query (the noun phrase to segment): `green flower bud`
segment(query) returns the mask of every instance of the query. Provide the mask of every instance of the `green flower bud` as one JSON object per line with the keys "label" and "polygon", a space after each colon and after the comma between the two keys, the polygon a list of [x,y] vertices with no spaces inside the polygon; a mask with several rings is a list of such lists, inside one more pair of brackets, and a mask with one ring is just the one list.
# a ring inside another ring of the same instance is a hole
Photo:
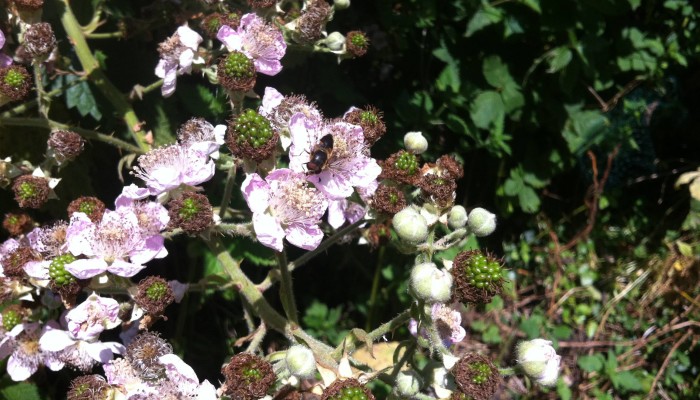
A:
{"label": "green flower bud", "polygon": [[289,370],[290,374],[300,378],[310,378],[315,374],[316,368],[316,362],[312,351],[308,348],[302,345],[296,345],[288,348],[285,360],[288,371]]}
{"label": "green flower bud", "polygon": [[426,219],[415,209],[411,207],[408,207],[395,214],[392,224],[398,236],[405,241],[413,244],[417,244],[424,241],[428,235],[428,225]]}
{"label": "green flower bud", "polygon": [[410,370],[408,371],[404,371],[399,373],[396,379],[396,384],[395,388],[399,395],[405,397],[410,397],[415,395],[420,389],[422,385],[422,381],[419,375],[416,371]]}
{"label": "green flower bud", "polygon": [[428,147],[428,143],[427,139],[423,136],[421,132],[415,131],[406,133],[404,137],[404,145],[407,151],[414,154],[420,154],[426,151]]}
{"label": "green flower bud", "polygon": [[339,32],[335,31],[331,33],[326,38],[321,41],[328,47],[328,49],[334,52],[343,52],[345,47],[346,39],[344,35]]}
{"label": "green flower bud", "polygon": [[449,272],[440,269],[433,263],[422,263],[414,266],[410,274],[409,287],[414,297],[429,303],[448,302],[451,297],[451,292],[453,279]]}
{"label": "green flower bud", "polygon": [[458,229],[464,227],[467,223],[468,219],[468,215],[465,208],[460,205],[456,205],[451,208],[448,214],[447,219],[449,227],[453,229]]}
{"label": "green flower bud", "polygon": [[561,357],[557,355],[555,350],[551,345],[552,342],[544,339],[532,339],[534,340],[520,342],[517,348],[517,361],[522,368],[526,375],[537,381],[540,385],[547,386],[552,386],[556,383],[558,376]]}
{"label": "green flower bud", "polygon": [[482,208],[475,208],[469,213],[468,220],[468,225],[470,229],[476,236],[481,237],[490,235],[496,228],[496,215]]}
{"label": "green flower bud", "polygon": [[349,0],[334,0],[333,3],[336,10],[343,10],[349,8],[351,4],[351,1]]}

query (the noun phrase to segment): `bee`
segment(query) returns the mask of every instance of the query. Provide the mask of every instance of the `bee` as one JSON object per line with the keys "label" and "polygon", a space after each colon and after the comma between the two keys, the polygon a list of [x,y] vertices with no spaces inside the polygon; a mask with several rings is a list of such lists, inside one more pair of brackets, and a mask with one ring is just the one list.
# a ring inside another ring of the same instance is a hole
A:
{"label": "bee", "polygon": [[318,143],[312,147],[310,155],[310,161],[305,164],[309,173],[314,174],[320,173],[326,166],[328,161],[332,155],[334,142],[332,134],[327,134],[320,138]]}

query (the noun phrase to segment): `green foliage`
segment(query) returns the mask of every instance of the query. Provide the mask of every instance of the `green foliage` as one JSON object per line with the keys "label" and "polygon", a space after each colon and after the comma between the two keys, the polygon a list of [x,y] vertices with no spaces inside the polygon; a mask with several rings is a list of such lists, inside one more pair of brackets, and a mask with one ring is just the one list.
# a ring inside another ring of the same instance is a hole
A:
{"label": "green foliage", "polygon": [[347,333],[347,330],[342,329],[342,324],[340,323],[342,311],[342,307],[329,308],[328,306],[315,300],[305,311],[303,319],[304,325],[308,332],[316,337],[323,338],[334,344],[339,344]]}

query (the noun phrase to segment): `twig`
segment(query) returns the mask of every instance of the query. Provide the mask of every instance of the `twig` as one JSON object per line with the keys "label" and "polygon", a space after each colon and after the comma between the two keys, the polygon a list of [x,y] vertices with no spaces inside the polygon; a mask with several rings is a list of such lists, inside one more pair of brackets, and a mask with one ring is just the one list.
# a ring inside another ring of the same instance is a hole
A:
{"label": "twig", "polygon": [[673,355],[683,342],[688,339],[693,332],[692,330],[687,332],[674,344],[666,357],[663,362],[653,381],[649,392],[646,398],[651,400],[651,397],[654,392],[655,388],[659,381],[663,373],[667,367],[670,360]]}

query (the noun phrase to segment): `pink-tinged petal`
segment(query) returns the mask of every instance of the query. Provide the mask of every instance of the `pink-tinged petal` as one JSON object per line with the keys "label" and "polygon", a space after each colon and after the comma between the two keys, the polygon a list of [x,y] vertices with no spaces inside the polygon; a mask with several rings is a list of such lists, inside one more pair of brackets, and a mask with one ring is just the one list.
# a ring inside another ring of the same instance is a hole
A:
{"label": "pink-tinged petal", "polygon": [[4,359],[11,354],[14,350],[9,336],[5,336],[4,338],[0,339],[0,360]]}
{"label": "pink-tinged petal", "polygon": [[114,299],[100,296],[95,293],[93,293],[83,302],[69,311],[65,316],[66,324],[69,332],[77,339],[91,341],[97,339],[104,330],[114,328],[120,324],[119,313],[119,303]]}
{"label": "pink-tinged petal", "polygon": [[458,343],[462,341],[466,336],[466,332],[464,328],[460,326],[456,329],[453,329],[450,338],[451,342],[456,343]]}
{"label": "pink-tinged petal", "polygon": [[240,51],[243,47],[242,42],[242,37],[238,32],[227,25],[223,25],[219,30],[216,37],[224,44],[229,52],[236,50],[236,51]]}
{"label": "pink-tinged petal", "polygon": [[194,370],[179,357],[174,354],[167,354],[159,357],[158,359],[166,368],[166,374],[170,377],[174,376],[175,380],[171,378],[172,381],[180,381],[184,378],[196,385],[200,384],[198,378]]}
{"label": "pink-tinged petal", "polygon": [[126,349],[120,344],[115,342],[96,342],[92,343],[86,342],[81,342],[81,348],[85,350],[91,358],[101,363],[105,363],[113,359],[113,354],[115,353],[115,349],[121,349],[116,353],[120,353]]}
{"label": "pink-tinged petal", "polygon": [[249,207],[253,213],[263,213],[269,207],[270,191],[270,185],[257,174],[248,174],[242,185],[242,193]]}
{"label": "pink-tinged petal", "polygon": [[191,150],[187,152],[192,158],[195,154],[199,156],[201,162],[195,162],[191,164],[190,168],[187,172],[186,176],[183,177],[182,182],[189,185],[194,186],[210,180],[214,176],[215,170],[215,163],[210,159],[208,154],[200,153]]}
{"label": "pink-tinged petal", "polygon": [[14,354],[9,357],[6,369],[8,374],[13,381],[25,381],[38,370],[38,360],[33,360],[33,359],[28,362],[22,362],[17,356],[16,358]]}
{"label": "pink-tinged petal", "polygon": [[354,188],[353,190],[352,182],[344,175],[335,174],[333,171],[325,170],[317,174],[309,175],[308,180],[311,182],[330,199],[344,199],[352,195]]}
{"label": "pink-tinged petal", "polygon": [[145,268],[145,265],[135,264],[120,260],[115,260],[112,264],[108,266],[107,270],[112,273],[119,276],[126,277],[132,277]]}
{"label": "pink-tinged petal", "polygon": [[66,265],[65,268],[69,273],[79,279],[88,279],[107,271],[108,265],[103,259],[80,259]]}
{"label": "pink-tinged petal", "polygon": [[31,261],[25,264],[23,268],[27,275],[33,278],[38,279],[49,279],[49,267],[51,263],[50,259],[45,261]]}
{"label": "pink-tinged petal", "polygon": [[367,158],[361,167],[354,176],[353,186],[360,187],[367,187],[371,185],[378,177],[382,170],[376,160],[372,158]]}
{"label": "pink-tinged petal", "polygon": [[305,164],[309,161],[312,148],[318,141],[320,136],[319,122],[315,120],[308,118],[302,113],[297,113],[290,118],[289,127],[292,144],[289,150],[289,158],[290,156],[289,168],[296,172],[306,172],[306,168]]}
{"label": "pink-tinged petal", "polygon": [[143,264],[155,258],[164,258],[168,254],[164,244],[164,238],[160,235],[155,235],[146,239],[143,244],[143,248],[137,249],[129,253],[129,257],[132,262],[136,264]]}
{"label": "pink-tinged petal", "polygon": [[138,200],[143,199],[149,196],[149,192],[147,188],[143,188],[139,187],[134,184],[129,185],[124,187],[121,194],[116,198],[115,203],[116,208],[127,207],[131,205],[134,200]]}
{"label": "pink-tinged petal", "polygon": [[196,50],[198,46],[202,41],[203,39],[198,33],[191,29],[187,26],[180,26],[177,30],[177,35],[179,36],[179,40],[182,44],[191,49]]}
{"label": "pink-tinged petal", "polygon": [[76,340],[72,338],[69,332],[63,330],[55,329],[50,329],[45,332],[41,337],[39,341],[40,349],[44,351],[57,352],[65,349],[76,344]]}
{"label": "pink-tinged petal", "polygon": [[268,247],[278,251],[283,251],[283,241],[285,233],[278,221],[273,217],[269,215],[260,213],[254,213],[253,218],[253,223],[257,238],[260,243]]}
{"label": "pink-tinged petal", "polygon": [[193,62],[195,55],[192,50],[185,50],[180,54],[179,59],[180,68],[178,69],[178,73],[181,75],[185,73],[189,73],[192,68],[191,66]]}
{"label": "pink-tinged petal", "polygon": [[1,29],[0,32],[0,48],[4,47],[5,41],[6,43],[6,38]]}
{"label": "pink-tinged petal", "polygon": [[66,242],[65,246],[67,250],[75,256],[82,255],[90,256],[94,255],[93,246],[93,237],[96,226],[83,212],[76,212],[71,216],[70,223],[66,231]]}
{"label": "pink-tinged petal", "polygon": [[0,67],[6,67],[12,64],[13,61],[12,58],[2,53],[0,53]]}
{"label": "pink-tinged petal", "polygon": [[151,173],[152,181],[148,183],[151,187],[151,193],[155,195],[176,187],[180,185],[180,172],[170,166],[163,166],[154,169]]}
{"label": "pink-tinged petal", "polygon": [[266,87],[265,90],[261,105],[258,112],[264,116],[268,116],[272,114],[275,108],[279,106],[284,98],[282,94],[274,88],[270,87]]}
{"label": "pink-tinged petal", "polygon": [[190,284],[182,283],[176,280],[172,280],[167,282],[168,283],[173,292],[175,299],[175,303],[180,303],[186,294]]}
{"label": "pink-tinged petal", "polygon": [[197,395],[196,400],[216,400],[217,398],[216,389],[207,379],[201,383],[196,393]]}
{"label": "pink-tinged petal", "polygon": [[282,65],[280,61],[275,59],[267,59],[259,58],[254,61],[254,65],[257,72],[270,76],[273,76],[279,73],[282,69]]}
{"label": "pink-tinged petal", "polygon": [[219,124],[214,127],[214,135],[215,143],[218,145],[223,145],[225,142],[225,136],[227,129],[227,125]]}
{"label": "pink-tinged petal", "polygon": [[51,371],[58,371],[62,370],[65,366],[65,363],[53,355],[51,355],[47,357],[44,357],[43,362],[44,365],[48,367]]}
{"label": "pink-tinged petal", "polygon": [[286,231],[286,239],[292,244],[306,250],[312,250],[318,247],[323,238],[323,231],[316,225],[306,225],[296,224],[288,227]]}
{"label": "pink-tinged petal", "polygon": [[337,229],[345,223],[345,209],[347,205],[347,200],[343,199],[338,200],[330,200],[329,202],[327,219],[329,224],[335,229]]}

